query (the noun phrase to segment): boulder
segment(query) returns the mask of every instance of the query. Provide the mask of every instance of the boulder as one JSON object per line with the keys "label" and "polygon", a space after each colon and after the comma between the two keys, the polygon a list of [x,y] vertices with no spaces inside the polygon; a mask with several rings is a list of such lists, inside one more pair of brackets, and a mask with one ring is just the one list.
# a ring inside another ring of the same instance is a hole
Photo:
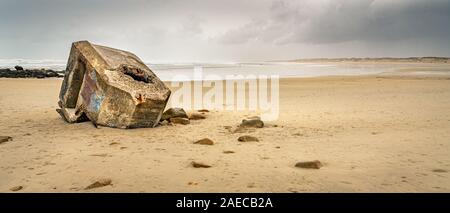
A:
{"label": "boulder", "polygon": [[16,71],[20,71],[24,70],[24,68],[18,65],[17,65],[14,67]]}
{"label": "boulder", "polygon": [[177,118],[175,117],[184,118],[188,118],[187,114],[186,113],[183,108],[170,108],[164,112],[161,118],[161,120],[169,120],[171,118]]}
{"label": "boulder", "polygon": [[59,75],[56,71],[50,70],[46,70],[45,75],[47,77],[59,77]]}
{"label": "boulder", "polygon": [[35,78],[41,79],[46,77],[46,73],[43,71],[37,70],[39,71],[31,71],[32,75],[32,77],[37,77]]}
{"label": "boulder", "polygon": [[11,70],[7,68],[8,69],[0,69],[0,78],[10,78],[11,76]]}
{"label": "boulder", "polygon": [[155,127],[159,122],[168,101],[171,92],[167,86],[136,56],[130,52],[92,44],[87,41],[80,41],[72,44],[67,66],[60,92],[59,99],[59,112],[65,120],[71,123],[84,121],[86,119],[79,119],[84,116],[96,125],[121,128]]}

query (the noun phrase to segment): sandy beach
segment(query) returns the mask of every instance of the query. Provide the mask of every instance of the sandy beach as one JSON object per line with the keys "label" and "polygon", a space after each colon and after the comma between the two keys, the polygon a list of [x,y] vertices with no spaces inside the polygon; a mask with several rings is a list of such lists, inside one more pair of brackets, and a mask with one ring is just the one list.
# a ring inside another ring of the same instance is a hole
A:
{"label": "sandy beach", "polygon": [[[55,79],[0,79],[0,136],[11,136],[14,140],[0,144],[0,192],[10,192],[11,187],[22,186],[21,192],[446,192],[450,191],[450,77],[421,77],[393,75],[374,75],[370,76],[299,78],[280,79],[280,115],[277,121],[267,122],[265,127],[248,133],[232,133],[226,126],[236,127],[245,116],[254,116],[253,112],[212,111],[205,114],[207,119],[194,121],[187,125],[164,126],[153,128],[123,130],[104,127],[95,128],[90,122],[71,124],[66,123],[56,112],[59,91],[62,81]],[[294,166],[298,161],[320,160],[324,165],[321,169],[315,170],[298,168]],[[112,185],[85,191],[86,186],[101,178],[111,179]],[[237,138],[243,135],[251,135],[259,138],[260,142],[246,143],[238,142]],[[207,137],[216,142],[211,146],[197,145],[192,142]],[[191,161],[208,163],[212,168],[192,168]],[[235,153],[223,153],[231,150]]]}

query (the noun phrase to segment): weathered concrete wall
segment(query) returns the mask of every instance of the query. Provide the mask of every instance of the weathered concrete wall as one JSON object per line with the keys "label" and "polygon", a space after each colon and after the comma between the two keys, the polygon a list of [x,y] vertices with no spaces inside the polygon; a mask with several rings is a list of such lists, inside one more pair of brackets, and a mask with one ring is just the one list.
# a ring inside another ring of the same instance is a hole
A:
{"label": "weathered concrete wall", "polygon": [[171,93],[167,86],[134,54],[124,51],[102,46],[92,44],[86,41],[78,41],[72,45],[65,76],[61,89],[59,97],[60,98],[59,105],[61,107],[58,111],[67,122],[80,122],[89,119],[95,124],[104,126],[124,128],[153,127],[157,125],[160,119]]}

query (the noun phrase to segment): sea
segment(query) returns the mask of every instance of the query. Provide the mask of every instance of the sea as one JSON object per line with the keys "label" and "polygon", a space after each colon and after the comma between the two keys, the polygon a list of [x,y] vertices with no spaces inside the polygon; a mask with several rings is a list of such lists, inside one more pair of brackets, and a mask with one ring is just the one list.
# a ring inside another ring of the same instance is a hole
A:
{"label": "sea", "polygon": [[[351,76],[381,74],[397,74],[420,75],[450,76],[450,64],[416,63],[339,63],[333,62],[317,63],[279,62],[232,62],[224,63],[145,63],[162,81],[193,80],[204,80],[206,76],[210,80],[226,79],[227,77],[234,76],[246,78],[257,78],[263,76],[277,76],[280,78],[334,76]],[[0,68],[12,68],[18,64],[26,69],[42,68],[60,71],[66,68],[66,61],[56,60],[40,60],[18,59],[0,59]]]}

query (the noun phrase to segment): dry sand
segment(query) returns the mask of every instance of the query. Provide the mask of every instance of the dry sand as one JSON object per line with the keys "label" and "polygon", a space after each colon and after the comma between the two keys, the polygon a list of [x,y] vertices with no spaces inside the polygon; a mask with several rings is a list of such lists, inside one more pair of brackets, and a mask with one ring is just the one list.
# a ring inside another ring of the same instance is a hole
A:
{"label": "dry sand", "polygon": [[[66,124],[55,111],[61,80],[51,79],[0,79],[0,135],[13,137],[13,141],[0,144],[0,192],[9,192],[12,187],[23,186],[19,192],[446,192],[450,191],[450,78],[431,78],[375,76],[357,77],[328,77],[297,79],[281,79],[280,84],[280,119],[248,134],[259,138],[260,142],[242,143],[236,139],[244,133],[231,133],[223,126],[235,126],[247,115],[255,115],[250,112],[215,111],[206,113],[207,119],[194,121],[189,125],[164,126],[156,128],[123,130],[103,127],[96,128],[90,123]],[[320,160],[325,166],[318,170],[295,168],[296,162],[306,160]],[[100,179],[110,179],[112,184],[99,188],[83,189]],[[216,142],[213,146],[193,144],[194,140],[209,137]],[[212,168],[192,168],[191,161],[208,163]],[[227,154],[223,151],[235,151]]]}

